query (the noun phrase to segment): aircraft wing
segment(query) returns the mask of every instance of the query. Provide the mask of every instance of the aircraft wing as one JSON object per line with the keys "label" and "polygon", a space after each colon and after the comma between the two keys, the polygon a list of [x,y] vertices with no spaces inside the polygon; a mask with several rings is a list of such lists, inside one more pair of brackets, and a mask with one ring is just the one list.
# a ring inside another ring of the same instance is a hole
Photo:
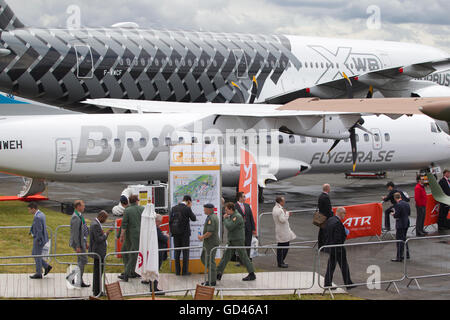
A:
{"label": "aircraft wing", "polygon": [[450,197],[445,194],[440,186],[436,180],[435,176],[432,174],[428,172],[427,175],[428,180],[430,185],[433,197],[437,202],[444,203],[450,206]]}
{"label": "aircraft wing", "polygon": [[[366,97],[369,90],[370,86],[379,91],[386,97],[396,97],[401,96],[405,97],[416,96],[450,96],[450,90],[445,90],[440,86],[430,81],[419,81],[415,79],[423,78],[433,73],[444,71],[450,69],[450,58],[447,58],[439,60],[426,62],[386,69],[378,70],[359,75],[355,75],[347,74],[352,81],[353,90],[358,97]],[[344,98],[347,96],[346,80],[342,78],[335,80],[317,84],[308,88],[303,88],[265,99],[264,103],[271,104],[285,104],[299,98],[313,97],[317,97],[325,99]],[[425,94],[422,89],[429,89]]]}
{"label": "aircraft wing", "polygon": [[259,104],[231,104],[164,102],[156,101],[136,100],[114,99],[88,99],[83,103],[96,105],[102,107],[109,107],[114,109],[129,110],[148,113],[196,113],[208,115],[216,115],[250,117],[263,118],[268,117],[285,118],[283,117],[306,116],[341,115],[379,115],[383,114],[395,118],[405,115],[421,114],[421,109],[437,106],[450,108],[450,97],[444,98],[394,98],[372,99],[337,99],[323,100],[316,98],[304,98],[295,100],[283,105]]}

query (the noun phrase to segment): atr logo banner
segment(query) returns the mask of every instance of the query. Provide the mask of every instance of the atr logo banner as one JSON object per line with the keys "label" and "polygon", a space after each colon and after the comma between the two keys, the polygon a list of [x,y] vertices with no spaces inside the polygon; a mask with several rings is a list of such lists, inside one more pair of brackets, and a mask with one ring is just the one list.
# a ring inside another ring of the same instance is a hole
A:
{"label": "atr logo banner", "polygon": [[241,163],[240,170],[239,187],[239,191],[244,193],[246,197],[246,203],[250,205],[254,217],[255,225],[256,230],[258,230],[258,185],[257,164],[252,154],[245,149],[241,149]]}
{"label": "atr logo banner", "polygon": [[[382,205],[379,203],[371,203],[367,204],[348,206],[344,207],[346,210],[346,215],[343,224],[350,232],[347,237],[347,239],[351,239],[355,238],[372,236],[381,235],[382,225]],[[333,208],[333,212],[336,213],[337,208]]]}
{"label": "atr logo banner", "polygon": [[424,226],[428,226],[430,225],[437,224],[438,223],[439,211],[439,203],[435,200],[431,194],[428,194],[427,197],[426,215],[425,217]]}

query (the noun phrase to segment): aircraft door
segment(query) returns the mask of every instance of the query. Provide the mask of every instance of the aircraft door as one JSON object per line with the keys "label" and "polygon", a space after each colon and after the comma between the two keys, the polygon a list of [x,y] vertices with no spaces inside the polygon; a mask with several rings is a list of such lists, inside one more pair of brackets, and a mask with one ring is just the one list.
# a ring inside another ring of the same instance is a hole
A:
{"label": "aircraft door", "polygon": [[372,134],[373,148],[376,150],[380,150],[382,147],[382,142],[381,133],[380,129],[378,129],[374,128],[376,129],[371,129]]}
{"label": "aircraft door", "polygon": [[77,77],[80,79],[89,79],[93,78],[94,69],[92,52],[90,46],[84,45],[75,45],[74,47],[76,52],[77,62]]}
{"label": "aircraft door", "polygon": [[71,139],[57,139],[56,142],[56,151],[55,168],[55,172],[58,173],[66,173],[71,172],[72,168],[72,143]]}

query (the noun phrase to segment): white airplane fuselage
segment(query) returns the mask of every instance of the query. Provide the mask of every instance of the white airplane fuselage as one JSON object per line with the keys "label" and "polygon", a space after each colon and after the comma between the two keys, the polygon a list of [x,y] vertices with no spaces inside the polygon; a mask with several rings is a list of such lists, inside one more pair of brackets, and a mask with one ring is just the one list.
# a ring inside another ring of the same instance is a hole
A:
{"label": "white airplane fuselage", "polygon": [[[85,182],[167,180],[169,164],[167,143],[191,143],[193,134],[186,130],[175,130],[180,124],[194,122],[199,116],[195,114],[120,114],[103,115],[66,115],[0,118],[0,171],[32,178],[42,178],[52,181]],[[370,135],[358,129],[358,156],[357,171],[402,170],[427,168],[431,163],[438,165],[450,160],[450,137],[436,126],[434,120],[426,116],[418,115],[410,117],[406,116],[393,120],[385,116],[364,116],[364,127],[372,131]],[[271,174],[279,180],[296,176],[300,171],[311,173],[331,173],[348,172],[352,170],[352,153],[349,141],[343,141],[327,155],[333,141],[274,132],[260,131],[256,142],[252,144],[259,160],[260,172]],[[208,141],[223,143],[223,160],[222,170],[224,186],[237,186],[240,171],[239,146],[244,139],[255,141],[256,137],[230,133],[217,135],[208,131],[194,134],[198,142]],[[272,135],[269,142],[266,137]]]}

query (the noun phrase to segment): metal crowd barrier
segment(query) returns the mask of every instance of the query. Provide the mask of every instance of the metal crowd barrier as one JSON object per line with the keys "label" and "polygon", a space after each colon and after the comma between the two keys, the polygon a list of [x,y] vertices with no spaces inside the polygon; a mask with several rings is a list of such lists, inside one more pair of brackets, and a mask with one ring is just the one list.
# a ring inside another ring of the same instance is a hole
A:
{"label": "metal crowd barrier", "polygon": [[[260,222],[261,218],[267,215],[272,215],[272,211],[270,212],[263,212],[258,215],[258,221],[257,236],[260,244],[264,243],[263,242],[260,232],[261,227],[260,226]],[[287,210],[290,212],[294,214],[296,214],[308,212],[314,212],[318,209],[314,208],[310,208],[306,209],[292,210]]]}
{"label": "metal crowd barrier", "polygon": [[[443,236],[435,236],[412,238],[407,239],[406,244],[409,249],[411,257],[406,263],[405,270],[405,276],[409,281],[407,288],[414,281],[418,288],[421,289],[417,279],[422,279],[446,276],[450,276],[450,235]],[[427,265],[426,270],[422,263],[423,261],[434,262],[430,265]],[[439,256],[441,260],[436,261],[436,256]]]}
{"label": "metal crowd barrier", "polygon": [[[288,255],[297,254],[295,250],[309,251],[311,255],[310,268],[308,271],[308,265],[299,266],[302,271],[292,271],[292,264],[289,271],[284,273],[280,271],[288,271],[285,269],[275,269],[278,271],[269,272],[265,271],[261,273],[255,272],[257,279],[263,277],[262,281],[264,287],[254,287],[249,283],[240,287],[215,287],[218,295],[220,294],[223,299],[223,291],[294,291],[294,294],[301,290],[307,290],[313,288],[315,283],[316,256],[314,246],[309,246],[315,241],[305,241],[303,246],[295,245],[291,245],[288,247],[268,245],[260,246],[223,246],[223,245],[215,247],[211,250],[211,258],[216,256],[215,252],[219,250],[223,251],[228,249],[232,250],[239,249],[252,249],[257,251],[269,249],[289,249]],[[223,284],[226,284],[226,273],[224,273],[222,278]],[[303,275],[302,272],[309,272],[311,275]],[[253,257],[253,263],[257,260],[258,256]],[[273,261],[277,264],[276,259]],[[280,284],[284,284],[281,288]]]}
{"label": "metal crowd barrier", "polygon": [[[159,282],[159,288],[162,289],[164,293],[181,292],[185,292],[185,296],[190,292],[195,291],[197,284],[205,281],[207,272],[205,267],[203,266],[204,270],[202,274],[193,274],[189,276],[180,276],[170,277]],[[109,262],[115,256],[119,254],[123,256],[127,255],[140,253],[137,251],[127,251],[125,252],[117,252],[109,253],[105,256],[104,263],[105,275],[104,280],[104,284],[119,281],[118,275],[120,274],[116,264],[113,264]],[[150,284],[141,284],[142,278],[137,278],[137,280],[129,279],[128,282],[120,281],[123,296],[133,296],[148,295],[150,292]],[[188,249],[190,250],[190,258],[192,254],[192,250],[200,250],[201,253],[204,250],[202,246],[197,246],[193,247],[164,248],[157,251],[161,252],[168,251],[167,261],[170,261],[170,254],[176,251]],[[165,290],[163,289],[169,287],[177,287],[172,290]],[[124,272],[124,266],[122,262],[120,272]],[[114,265],[115,272],[109,272]],[[183,256],[181,253],[180,260],[182,264]],[[173,259],[171,263],[175,263]],[[188,263],[193,263],[193,260]]]}
{"label": "metal crowd barrier", "polygon": [[[57,273],[55,264],[50,273],[42,279],[30,279],[29,276],[35,273],[34,263],[18,264],[1,264],[7,268],[19,265],[33,266],[29,272],[20,274],[8,272],[6,273],[0,273],[0,297],[5,298],[75,298],[79,299],[83,296],[93,296],[92,292],[92,272],[85,272],[83,278],[89,282],[91,286],[87,288],[70,288],[67,286],[66,273]],[[71,256],[85,256],[100,259],[100,256],[96,253],[73,253],[70,254],[27,255],[19,256],[0,257],[0,260],[22,260],[39,258],[53,258],[57,261],[56,257]],[[99,277],[100,275],[101,269],[99,269]]]}
{"label": "metal crowd barrier", "polygon": [[[401,263],[391,261],[391,259],[396,258],[397,250],[397,245],[404,242],[400,240],[392,240],[390,241],[385,241],[343,244],[337,245],[327,245],[320,247],[317,253],[317,259],[318,263],[316,271],[318,275],[326,275],[330,256],[329,252],[333,251],[337,261],[342,261],[345,256],[348,263],[351,278],[353,283],[349,284],[342,283],[343,279],[341,267],[338,262],[334,271],[333,283],[338,283],[331,286],[325,286],[324,281],[318,280],[319,285],[324,291],[328,290],[331,294],[331,289],[336,287],[343,288],[353,286],[368,286],[379,289],[381,284],[388,283],[387,291],[392,284],[399,293],[396,283],[405,280],[406,259]],[[374,265],[374,258],[377,258]],[[321,264],[324,260],[326,264]]]}
{"label": "metal crowd barrier", "polygon": [[[31,227],[32,226],[0,226],[0,233],[2,230],[21,229],[25,229],[29,231]],[[52,253],[53,235],[53,230],[48,226],[47,225],[47,230],[50,244],[49,253]],[[31,240],[30,251],[31,251],[33,244],[33,239],[31,235],[30,236],[30,242]],[[4,266],[4,264],[0,264],[0,266]],[[21,264],[14,264],[17,265],[23,265]]]}

